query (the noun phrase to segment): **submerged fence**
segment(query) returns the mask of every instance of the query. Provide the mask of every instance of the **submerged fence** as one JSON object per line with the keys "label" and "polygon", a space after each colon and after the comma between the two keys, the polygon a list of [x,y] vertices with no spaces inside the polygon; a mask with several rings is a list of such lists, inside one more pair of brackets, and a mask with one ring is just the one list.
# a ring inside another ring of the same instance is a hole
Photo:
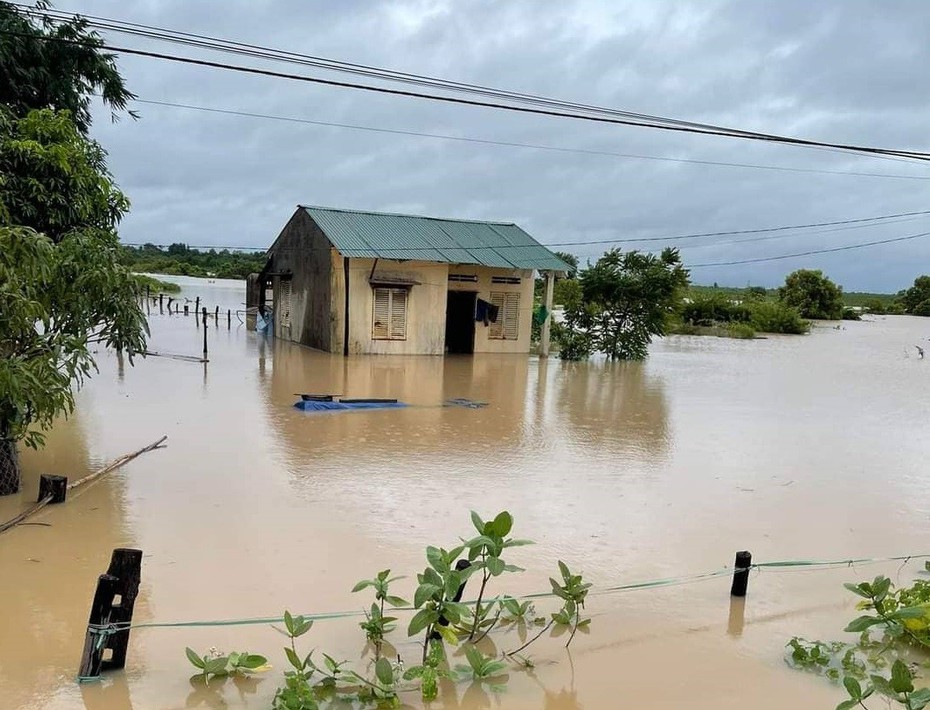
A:
{"label": "submerged fence", "polygon": [[[99,680],[101,670],[124,667],[130,631],[134,629],[214,627],[283,624],[283,617],[278,615],[258,617],[205,620],[132,622],[132,606],[127,610],[119,605],[127,596],[134,601],[139,585],[142,554],[139,550],[114,550],[110,570],[99,579],[87,629],[86,639],[78,681]],[[746,596],[750,572],[764,571],[835,569],[890,562],[900,562],[904,565],[913,560],[930,559],[930,554],[920,554],[826,560],[788,560],[753,563],[749,552],[737,552],[735,566],[725,566],[715,570],[685,575],[619,584],[593,589],[588,596],[604,596],[626,592],[692,584],[732,575],[731,596],[740,598]],[[365,617],[365,612],[354,610],[301,614],[306,620],[319,621]],[[511,596],[517,600],[532,600],[556,597],[552,591]],[[121,580],[114,570],[117,559],[127,558],[132,561],[124,566],[126,578]],[[413,606],[391,609],[397,612],[414,612]],[[104,650],[110,648],[113,653],[112,659],[104,659]],[[473,605],[477,602],[473,600],[462,603]],[[119,604],[113,604],[113,598],[119,598]]]}

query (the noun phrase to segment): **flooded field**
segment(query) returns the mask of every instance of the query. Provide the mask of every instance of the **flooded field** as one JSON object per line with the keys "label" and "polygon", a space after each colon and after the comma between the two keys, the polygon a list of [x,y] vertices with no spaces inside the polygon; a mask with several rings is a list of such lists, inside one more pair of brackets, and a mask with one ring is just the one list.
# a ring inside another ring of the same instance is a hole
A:
{"label": "flooded field", "polygon": [[[79,394],[77,413],[52,431],[45,451],[24,453],[25,492],[0,502],[0,520],[34,500],[40,472],[78,476],[168,434],[168,448],[145,455],[33,520],[0,537],[0,706],[14,708],[178,708],[267,707],[284,668],[281,637],[266,625],[137,629],[132,634],[127,669],[95,684],[75,684],[90,598],[115,546],[139,547],[145,554],[136,621],[198,621],[361,609],[364,599],[349,592],[356,581],[387,567],[407,576],[397,591],[409,599],[428,544],[450,546],[469,533],[469,508],[489,516],[506,507],[516,518],[515,534],[538,542],[510,555],[527,572],[503,578],[492,594],[544,592],[560,558],[601,587],[715,570],[732,563],[735,550],[750,549],[756,561],[884,556],[929,553],[930,360],[917,360],[914,345],[930,338],[930,320],[901,317],[815,329],[811,336],[749,341],[674,336],[655,343],[646,364],[565,364],[520,356],[338,358],[265,338],[224,317],[208,329],[209,365],[155,357],[124,368],[112,353],[100,356],[101,373]],[[513,671],[503,694],[465,683],[442,694],[442,708],[833,708],[843,695],[823,681],[785,668],[782,648],[791,635],[837,639],[854,606],[841,584],[883,573],[909,581],[921,562],[828,570],[754,572],[745,606],[731,609],[727,576],[688,585],[591,596],[592,627],[565,652],[564,637],[542,639],[533,647],[534,671]],[[202,685],[192,682],[183,647],[254,651],[269,656],[274,668],[252,680]],[[395,397],[413,406],[402,410],[315,414],[294,410],[295,393],[314,390],[363,397]],[[152,313],[151,350],[199,356],[203,339],[193,317]],[[358,662],[364,641],[354,618],[317,622],[304,644]],[[185,292],[221,309],[242,308],[242,285],[188,281]],[[410,664],[419,653],[400,628],[391,639]],[[489,402],[483,409],[446,408],[441,403],[456,396]],[[513,649],[513,633],[492,636],[496,649]]]}

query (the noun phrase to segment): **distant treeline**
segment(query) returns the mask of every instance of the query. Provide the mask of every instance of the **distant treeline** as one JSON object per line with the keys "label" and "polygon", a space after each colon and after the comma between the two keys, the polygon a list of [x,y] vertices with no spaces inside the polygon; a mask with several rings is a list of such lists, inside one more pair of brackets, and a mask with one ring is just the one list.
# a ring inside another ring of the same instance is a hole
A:
{"label": "distant treeline", "polygon": [[146,244],[140,247],[123,246],[121,262],[136,272],[228,279],[245,279],[249,273],[258,272],[265,266],[266,258],[264,252],[241,252],[214,249],[204,250],[193,249],[182,243],[175,243],[163,248],[153,244]]}

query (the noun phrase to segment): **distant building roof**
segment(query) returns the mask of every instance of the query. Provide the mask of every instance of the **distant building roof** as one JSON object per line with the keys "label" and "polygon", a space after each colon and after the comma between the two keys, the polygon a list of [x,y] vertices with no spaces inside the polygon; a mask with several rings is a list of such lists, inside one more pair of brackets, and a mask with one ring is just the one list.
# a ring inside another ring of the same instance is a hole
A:
{"label": "distant building roof", "polygon": [[342,255],[350,257],[414,260],[460,264],[472,264],[504,268],[570,271],[570,267],[514,223],[445,219],[420,216],[338,209],[312,206],[302,206]]}

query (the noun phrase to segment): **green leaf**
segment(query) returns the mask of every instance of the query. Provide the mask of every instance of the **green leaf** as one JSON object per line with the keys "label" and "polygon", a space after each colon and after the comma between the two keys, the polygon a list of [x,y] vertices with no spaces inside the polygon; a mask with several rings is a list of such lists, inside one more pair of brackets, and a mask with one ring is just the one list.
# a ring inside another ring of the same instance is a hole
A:
{"label": "green leaf", "polygon": [[458,645],[458,638],[453,629],[447,626],[436,625],[434,628],[440,635],[444,641],[453,646]]}
{"label": "green leaf", "polygon": [[375,673],[378,680],[383,686],[391,686],[393,683],[393,669],[391,663],[386,658],[382,657],[377,661],[375,668]]}
{"label": "green leaf", "polygon": [[462,577],[458,572],[453,570],[448,572],[445,579],[444,588],[444,593],[446,598],[454,598],[458,592],[458,590],[462,583]]}
{"label": "green leaf", "polygon": [[295,626],[293,618],[289,611],[285,610],[284,615],[284,620],[285,626],[289,634],[294,635]]}
{"label": "green leaf", "polygon": [[509,539],[504,542],[504,547],[506,548],[522,546],[531,545],[535,544],[535,542],[531,540],[525,539]]}
{"label": "green leaf", "polygon": [[409,602],[398,596],[394,596],[390,595],[385,597],[385,601],[391,606],[396,607],[402,607],[409,606]]}
{"label": "green leaf", "polygon": [[891,580],[886,577],[877,577],[873,583],[873,595],[879,602],[885,599],[890,588]]}
{"label": "green leaf", "polygon": [[480,555],[481,548],[493,549],[497,543],[490,537],[486,535],[480,535],[465,542],[465,546],[473,553],[476,549]]}
{"label": "green leaf", "polygon": [[200,656],[194,651],[190,647],[186,647],[185,652],[188,659],[195,667],[202,670],[204,667],[205,663],[202,657]]}
{"label": "green leaf", "polygon": [[377,577],[378,581],[384,582],[388,577],[390,574],[390,569],[386,569],[378,573]]}
{"label": "green leaf", "polygon": [[859,704],[859,700],[849,699],[841,702],[836,706],[836,710],[849,710]]}
{"label": "green leaf", "polygon": [[483,669],[483,673],[487,678],[498,674],[506,668],[506,663],[499,661],[491,661],[486,663]]}
{"label": "green leaf", "polygon": [[368,587],[373,585],[372,580],[362,580],[355,585],[351,591],[354,593],[361,591]]}
{"label": "green leaf", "polygon": [[482,666],[485,658],[483,656],[474,645],[468,645],[465,649],[466,658],[473,671],[476,673],[480,672]]}
{"label": "green leaf", "polygon": [[207,674],[217,676],[225,676],[227,673],[227,667],[228,657],[222,656],[217,658],[209,659],[205,662],[204,673]]}
{"label": "green leaf", "polygon": [[413,636],[420,632],[430,624],[435,622],[439,617],[434,610],[428,609],[422,609],[412,617],[408,627],[408,636]]}
{"label": "green leaf", "polygon": [[434,584],[424,583],[419,586],[416,591],[414,597],[414,605],[417,609],[421,607],[436,594],[441,591],[441,587]]}
{"label": "green leaf", "polygon": [[900,693],[909,693],[913,691],[914,687],[912,681],[912,676],[905,663],[898,658],[892,665],[891,682],[891,686],[894,691]]}
{"label": "green leaf", "polygon": [[910,619],[923,618],[927,616],[928,610],[922,607],[915,607],[904,607],[899,609],[890,615],[893,619]]}
{"label": "green leaf", "polygon": [[847,675],[843,679],[843,683],[847,691],[852,699],[858,700],[862,698],[862,689],[860,683],[856,678]]}
{"label": "green leaf", "polygon": [[248,654],[239,658],[239,665],[248,669],[255,669],[264,666],[268,663],[268,659],[262,655],[254,654]]}
{"label": "green leaf", "polygon": [[293,649],[289,647],[285,647],[284,650],[287,658],[292,667],[293,667],[298,671],[304,670],[304,664],[296,653]]}
{"label": "green leaf", "polygon": [[909,695],[910,710],[923,710],[930,702],[930,688],[920,688]]}
{"label": "green leaf", "polygon": [[435,570],[441,574],[448,570],[449,566],[445,561],[444,557],[439,549],[432,546],[426,547],[426,554],[428,562]]}
{"label": "green leaf", "polygon": [[867,599],[871,599],[871,595],[862,590],[859,585],[854,584],[850,583],[845,583],[844,586],[846,589],[859,596]]}
{"label": "green leaf", "polygon": [[560,560],[558,562],[558,566],[563,578],[564,582],[567,583],[571,580],[571,575],[569,569],[565,563]]}
{"label": "green leaf", "polygon": [[873,626],[885,623],[881,618],[869,616],[860,616],[849,623],[844,629],[846,632],[857,633],[861,632]]}
{"label": "green leaf", "polygon": [[497,515],[491,525],[491,532],[498,537],[503,538],[509,534],[513,525],[513,519],[511,514],[507,511],[503,511]]}
{"label": "green leaf", "polygon": [[486,563],[488,571],[494,576],[498,576],[503,573],[506,564],[498,557],[492,557],[487,557]]}
{"label": "green leaf", "polygon": [[471,519],[474,526],[479,534],[483,534],[485,524],[480,517],[475,511],[471,511]]}
{"label": "green leaf", "polygon": [[408,681],[413,680],[420,678],[423,674],[424,670],[424,666],[414,666],[405,671],[403,675],[404,680]]}

